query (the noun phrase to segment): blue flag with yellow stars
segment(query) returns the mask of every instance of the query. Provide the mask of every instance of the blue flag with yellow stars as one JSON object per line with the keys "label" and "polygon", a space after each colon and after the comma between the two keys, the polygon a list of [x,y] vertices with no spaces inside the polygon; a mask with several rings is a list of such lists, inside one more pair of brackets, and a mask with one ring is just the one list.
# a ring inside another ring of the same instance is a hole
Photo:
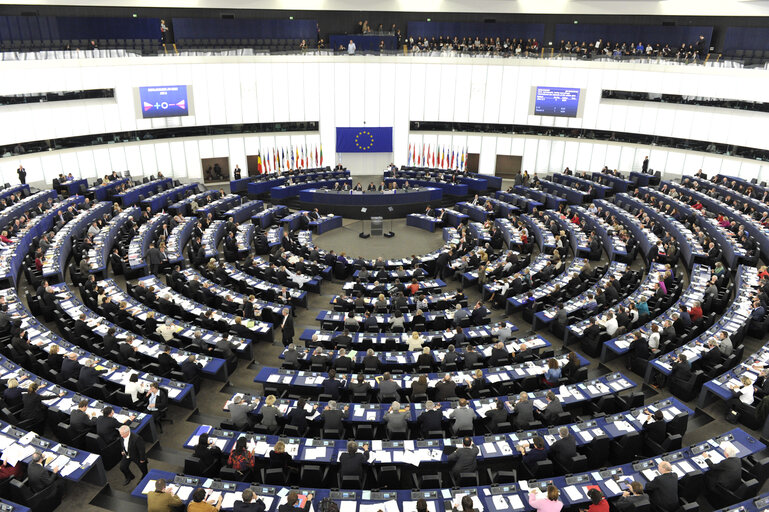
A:
{"label": "blue flag with yellow stars", "polygon": [[336,152],[341,153],[365,153],[392,152],[392,127],[348,127],[342,128],[336,127]]}

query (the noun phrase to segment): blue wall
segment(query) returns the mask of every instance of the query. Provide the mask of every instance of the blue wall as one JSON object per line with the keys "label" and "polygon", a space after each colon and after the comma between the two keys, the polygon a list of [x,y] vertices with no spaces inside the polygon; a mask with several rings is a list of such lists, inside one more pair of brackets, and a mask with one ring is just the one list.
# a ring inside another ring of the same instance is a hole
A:
{"label": "blue wall", "polygon": [[456,36],[460,38],[465,37],[499,37],[503,40],[507,38],[521,38],[525,39],[534,38],[541,42],[544,38],[544,24],[483,23],[471,22],[409,22],[407,33],[409,37],[430,37],[448,36],[452,38]]}
{"label": "blue wall", "polygon": [[59,40],[82,39],[160,39],[160,18],[118,18],[84,17],[22,16],[0,16],[0,40]]}
{"label": "blue wall", "polygon": [[565,40],[592,43],[601,38],[606,42],[618,43],[629,42],[637,43],[639,42],[655,44],[657,43],[680,47],[682,43],[695,44],[700,35],[704,35],[706,44],[709,48],[713,28],[704,26],[660,26],[638,25],[609,25],[587,24],[556,24],[554,44],[557,47],[561,40]]}
{"label": "blue wall", "polygon": [[723,51],[728,52],[738,49],[761,50],[769,50],[769,28],[728,27],[726,33],[726,35],[723,46]]}
{"label": "blue wall", "polygon": [[222,39],[245,38],[304,39],[317,41],[316,20],[258,19],[236,19],[230,20],[195,18],[172,18],[175,39]]}

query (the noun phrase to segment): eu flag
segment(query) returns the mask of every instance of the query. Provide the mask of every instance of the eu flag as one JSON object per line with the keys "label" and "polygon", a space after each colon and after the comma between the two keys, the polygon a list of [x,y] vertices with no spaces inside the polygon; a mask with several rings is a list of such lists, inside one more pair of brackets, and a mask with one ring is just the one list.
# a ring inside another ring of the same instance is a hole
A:
{"label": "eu flag", "polygon": [[392,152],[392,127],[350,127],[342,128],[336,127],[336,152],[341,153],[363,153],[386,152]]}

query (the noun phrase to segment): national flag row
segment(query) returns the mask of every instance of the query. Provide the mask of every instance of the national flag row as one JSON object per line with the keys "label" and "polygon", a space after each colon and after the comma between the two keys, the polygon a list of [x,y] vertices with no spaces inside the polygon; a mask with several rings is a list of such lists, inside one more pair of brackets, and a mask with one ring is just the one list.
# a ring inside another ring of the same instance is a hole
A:
{"label": "national flag row", "polygon": [[257,169],[260,174],[271,173],[278,173],[296,169],[302,169],[322,167],[324,162],[322,146],[305,145],[303,146],[294,146],[262,150],[260,149],[257,155]]}
{"label": "national flag row", "polygon": [[409,144],[408,165],[412,166],[427,167],[466,171],[467,159],[467,148],[457,149],[448,146],[440,145],[434,147],[430,144]]}

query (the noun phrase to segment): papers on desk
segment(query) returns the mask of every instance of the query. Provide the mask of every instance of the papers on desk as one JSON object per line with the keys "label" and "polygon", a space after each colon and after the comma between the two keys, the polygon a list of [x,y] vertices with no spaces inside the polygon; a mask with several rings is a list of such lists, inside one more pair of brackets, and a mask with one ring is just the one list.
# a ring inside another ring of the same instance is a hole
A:
{"label": "papers on desk", "polygon": [[3,458],[9,466],[15,466],[18,462],[30,457],[35,452],[35,448],[30,445],[22,445],[18,443],[14,443],[7,447],[3,452]]}
{"label": "papers on desk", "polygon": [[567,495],[571,501],[578,501],[584,499],[583,493],[580,491],[578,487],[573,485],[571,485],[564,487],[564,491]]}
{"label": "papers on desk", "polygon": [[[409,511],[416,510],[416,501],[405,501],[402,503],[403,507],[403,511]],[[427,506],[428,512],[436,512],[436,505],[434,500],[427,500]]]}
{"label": "papers on desk", "polygon": [[325,447],[309,447],[305,449],[305,459],[317,460],[326,458],[327,448]]}
{"label": "papers on desk", "polygon": [[[400,509],[396,500],[389,500],[385,502],[375,503],[362,503],[358,505],[359,512],[377,512],[381,510],[385,512],[400,512]],[[430,510],[430,505],[434,502],[428,502],[428,510]],[[432,510],[434,512],[435,509],[434,504]],[[342,502],[343,506],[347,502]],[[341,509],[340,507],[340,512],[345,512]],[[358,503],[354,501],[350,503]]]}
{"label": "papers on desk", "polygon": [[635,430],[629,422],[622,420],[623,421],[618,421],[614,422],[614,425],[618,430],[630,433],[631,432],[635,432]]}
{"label": "papers on desk", "polygon": [[617,494],[621,494],[622,491],[618,484],[613,479],[609,478],[609,479],[603,481],[603,482],[612,494],[617,495]]}

